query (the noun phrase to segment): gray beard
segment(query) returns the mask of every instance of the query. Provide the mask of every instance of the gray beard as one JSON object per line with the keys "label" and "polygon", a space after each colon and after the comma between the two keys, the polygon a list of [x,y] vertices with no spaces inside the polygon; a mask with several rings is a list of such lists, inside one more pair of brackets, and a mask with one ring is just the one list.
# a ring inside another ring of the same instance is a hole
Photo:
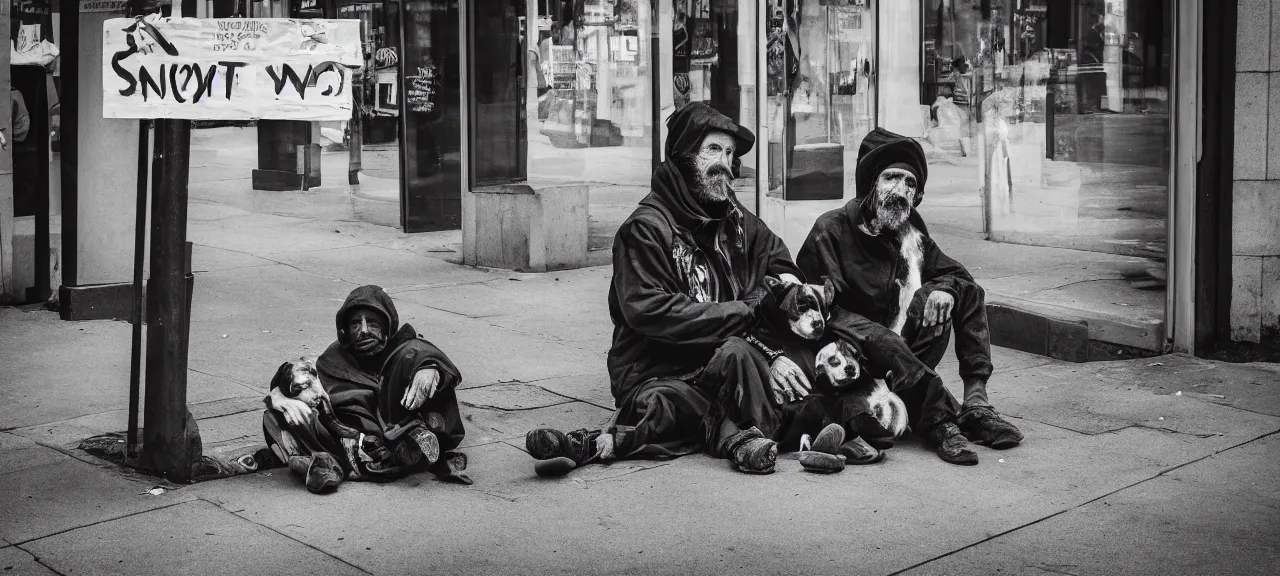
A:
{"label": "gray beard", "polygon": [[718,204],[728,201],[728,181],[720,178],[713,178],[707,179],[700,176],[692,191],[695,197],[700,203],[707,204]]}

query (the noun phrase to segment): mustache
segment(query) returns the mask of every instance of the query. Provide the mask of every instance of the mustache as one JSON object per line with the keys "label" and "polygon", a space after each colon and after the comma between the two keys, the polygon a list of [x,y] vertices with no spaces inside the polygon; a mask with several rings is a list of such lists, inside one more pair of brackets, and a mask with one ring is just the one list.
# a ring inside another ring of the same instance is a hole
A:
{"label": "mustache", "polygon": [[723,166],[717,165],[707,169],[705,175],[709,178],[721,175],[731,180],[733,176],[731,171]]}

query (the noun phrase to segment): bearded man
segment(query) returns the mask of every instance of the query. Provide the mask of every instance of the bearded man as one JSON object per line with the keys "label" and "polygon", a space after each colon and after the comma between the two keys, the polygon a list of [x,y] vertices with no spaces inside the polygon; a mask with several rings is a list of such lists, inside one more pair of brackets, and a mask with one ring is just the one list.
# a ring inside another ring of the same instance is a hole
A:
{"label": "bearded man", "polygon": [[[923,150],[916,141],[878,128],[863,140],[855,173],[856,195],[847,205],[820,216],[799,252],[797,263],[808,278],[830,277],[836,288],[835,306],[849,313],[832,323],[858,334],[867,356],[895,366],[894,372],[911,376],[898,379],[899,394],[908,405],[914,429],[937,447],[939,456],[950,463],[977,464],[977,455],[967,445],[964,438],[999,449],[1015,446],[1023,439],[1019,430],[998,415],[988,400],[987,383],[993,371],[983,290],[963,266],[945,255],[929,235],[920,214],[915,210],[923,199],[928,172]],[[942,386],[941,379],[933,372],[945,354],[953,331],[964,391],[963,407]]]}
{"label": "bearded man", "polygon": [[[783,242],[756,217],[746,212],[733,194],[731,184],[738,161],[754,145],[754,135],[705,103],[695,102],[678,109],[669,120],[664,162],[654,171],[651,192],[619,229],[615,237],[609,307],[615,328],[608,363],[616,409],[611,426],[604,430],[579,430],[567,433],[552,429],[537,429],[527,435],[526,444],[540,474],[561,474],[588,462],[618,458],[668,458],[693,453],[705,447],[709,453],[730,459],[737,470],[764,474],[774,470],[777,448],[773,437],[789,425],[789,417],[770,404],[774,396],[803,397],[810,391],[801,370],[784,356],[773,362],[740,337],[755,324],[757,309],[768,293],[762,282],[767,274],[798,283],[797,271]],[[732,403],[715,422],[703,424],[705,416],[727,386]]]}
{"label": "bearded man", "polygon": [[353,438],[339,438],[319,422],[316,412],[307,403],[287,397],[275,386],[265,400],[269,408],[264,415],[264,431],[269,448],[296,474],[302,477],[309,491],[320,493],[334,490],[345,479],[389,480],[425,467],[443,480],[471,484],[465,472],[467,456],[453,450],[462,442],[465,433],[454,390],[461,380],[460,372],[445,354],[407,324],[401,325],[394,303],[381,287],[369,285],[353,289],[336,314],[337,339],[317,359],[316,368],[336,418],[359,435]]}

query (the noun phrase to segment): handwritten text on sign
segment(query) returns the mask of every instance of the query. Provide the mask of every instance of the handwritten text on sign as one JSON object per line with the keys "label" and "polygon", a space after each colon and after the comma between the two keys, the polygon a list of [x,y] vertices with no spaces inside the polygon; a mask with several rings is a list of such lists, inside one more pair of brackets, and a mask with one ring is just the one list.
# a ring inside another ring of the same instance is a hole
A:
{"label": "handwritten text on sign", "polygon": [[105,118],[137,118],[343,120],[351,118],[353,72],[362,65],[358,20],[232,19],[161,18],[152,16],[145,19],[118,18],[104,21],[103,110]]}

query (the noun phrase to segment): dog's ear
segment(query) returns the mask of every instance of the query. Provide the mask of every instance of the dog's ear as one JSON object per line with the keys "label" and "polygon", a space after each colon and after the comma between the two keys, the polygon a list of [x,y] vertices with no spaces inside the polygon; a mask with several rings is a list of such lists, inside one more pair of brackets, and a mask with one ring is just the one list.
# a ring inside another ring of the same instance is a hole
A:
{"label": "dog's ear", "polygon": [[830,307],[834,301],[835,295],[835,288],[833,283],[829,277],[824,277],[823,286],[823,299],[826,306]]}
{"label": "dog's ear", "polygon": [[773,276],[765,276],[764,281],[765,287],[772,292],[776,292],[777,289],[784,284],[781,280]]}
{"label": "dog's ear", "polygon": [[271,389],[279,388],[287,396],[290,392],[290,384],[292,380],[292,362],[283,362],[280,366],[271,381],[270,386]]}

